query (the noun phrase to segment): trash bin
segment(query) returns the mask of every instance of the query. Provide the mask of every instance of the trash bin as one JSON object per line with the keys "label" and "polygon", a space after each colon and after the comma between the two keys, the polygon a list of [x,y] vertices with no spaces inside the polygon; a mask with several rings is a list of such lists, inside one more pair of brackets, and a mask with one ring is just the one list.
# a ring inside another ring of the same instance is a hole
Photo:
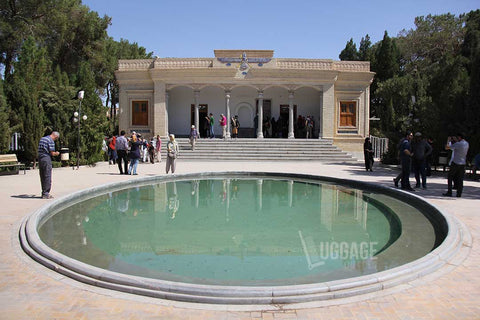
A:
{"label": "trash bin", "polygon": [[438,164],[441,165],[445,166],[448,162],[448,153],[443,151],[439,153]]}
{"label": "trash bin", "polygon": [[69,161],[69,148],[61,148],[60,151],[60,157],[61,161]]}

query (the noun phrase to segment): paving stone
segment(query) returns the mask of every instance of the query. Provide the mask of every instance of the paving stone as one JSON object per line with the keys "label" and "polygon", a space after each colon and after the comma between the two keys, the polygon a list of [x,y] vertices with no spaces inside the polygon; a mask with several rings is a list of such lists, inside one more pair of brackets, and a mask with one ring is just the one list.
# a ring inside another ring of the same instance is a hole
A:
{"label": "paving stone", "polygon": [[[415,193],[453,215],[467,226],[474,240],[465,260],[438,276],[432,275],[411,283],[410,289],[378,293],[363,301],[349,299],[347,303],[322,307],[311,307],[306,309],[271,311],[225,311],[226,307],[211,307],[200,304],[189,304],[129,295],[89,286],[61,276],[35,262],[24,254],[18,243],[18,227],[25,216],[49,201],[30,197],[39,194],[40,184],[37,170],[29,170],[26,175],[4,176],[0,177],[0,247],[0,297],[1,319],[250,319],[450,319],[480,319],[480,244],[480,215],[478,209],[480,194],[480,182],[465,181],[465,190],[463,199],[445,199],[439,196],[445,190],[446,182],[443,174],[434,173],[429,179],[429,188]],[[365,174],[362,164],[330,164],[318,162],[302,162],[301,167],[295,162],[183,162],[179,159],[177,165],[177,173],[242,170],[302,173],[361,180],[390,186],[392,177],[398,172],[386,167],[378,167],[370,174]],[[131,179],[133,177],[117,175],[117,167],[103,163],[93,167],[81,167],[79,171],[68,168],[53,169],[53,194],[58,198],[73,192],[101,184]],[[138,170],[140,176],[163,174],[164,163],[151,165],[140,164]]]}

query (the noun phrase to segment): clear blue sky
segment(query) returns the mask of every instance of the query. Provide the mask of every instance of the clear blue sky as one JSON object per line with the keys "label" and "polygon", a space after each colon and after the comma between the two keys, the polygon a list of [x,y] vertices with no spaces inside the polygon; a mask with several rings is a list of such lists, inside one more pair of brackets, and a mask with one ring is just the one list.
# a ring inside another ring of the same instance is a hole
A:
{"label": "clear blue sky", "polygon": [[361,39],[368,33],[373,44],[382,39],[385,30],[392,36],[396,36],[401,30],[414,28],[414,17],[432,14],[452,13],[456,15],[480,8],[480,0],[402,0],[398,1],[382,0],[366,1],[338,0],[325,1],[319,0],[202,0],[83,0],[84,4],[101,16],[107,15],[113,19],[107,33],[116,40],[125,39],[139,44],[160,57],[214,57],[213,49],[251,49],[274,50],[276,58],[309,58],[338,60],[338,55],[351,37],[358,46]]}

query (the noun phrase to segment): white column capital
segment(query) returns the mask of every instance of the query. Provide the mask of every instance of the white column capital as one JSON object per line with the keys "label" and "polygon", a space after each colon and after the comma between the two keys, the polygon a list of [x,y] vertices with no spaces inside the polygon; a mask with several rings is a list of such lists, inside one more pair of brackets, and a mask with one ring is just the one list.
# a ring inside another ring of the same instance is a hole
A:
{"label": "white column capital", "polygon": [[259,90],[258,93],[258,97],[259,99],[263,99],[264,98],[264,94],[263,90]]}

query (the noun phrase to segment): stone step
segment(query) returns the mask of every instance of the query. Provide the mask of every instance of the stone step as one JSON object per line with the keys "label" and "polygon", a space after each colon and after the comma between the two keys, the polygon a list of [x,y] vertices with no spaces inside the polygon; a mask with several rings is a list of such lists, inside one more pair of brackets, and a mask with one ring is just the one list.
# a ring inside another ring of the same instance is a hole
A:
{"label": "stone step", "polygon": [[199,139],[193,151],[187,138],[176,138],[180,151],[179,157],[183,160],[238,160],[273,161],[313,160],[318,161],[340,161],[344,162],[357,161],[349,153],[345,152],[333,145],[331,140],[321,139],[230,139],[226,140],[220,139]]}

